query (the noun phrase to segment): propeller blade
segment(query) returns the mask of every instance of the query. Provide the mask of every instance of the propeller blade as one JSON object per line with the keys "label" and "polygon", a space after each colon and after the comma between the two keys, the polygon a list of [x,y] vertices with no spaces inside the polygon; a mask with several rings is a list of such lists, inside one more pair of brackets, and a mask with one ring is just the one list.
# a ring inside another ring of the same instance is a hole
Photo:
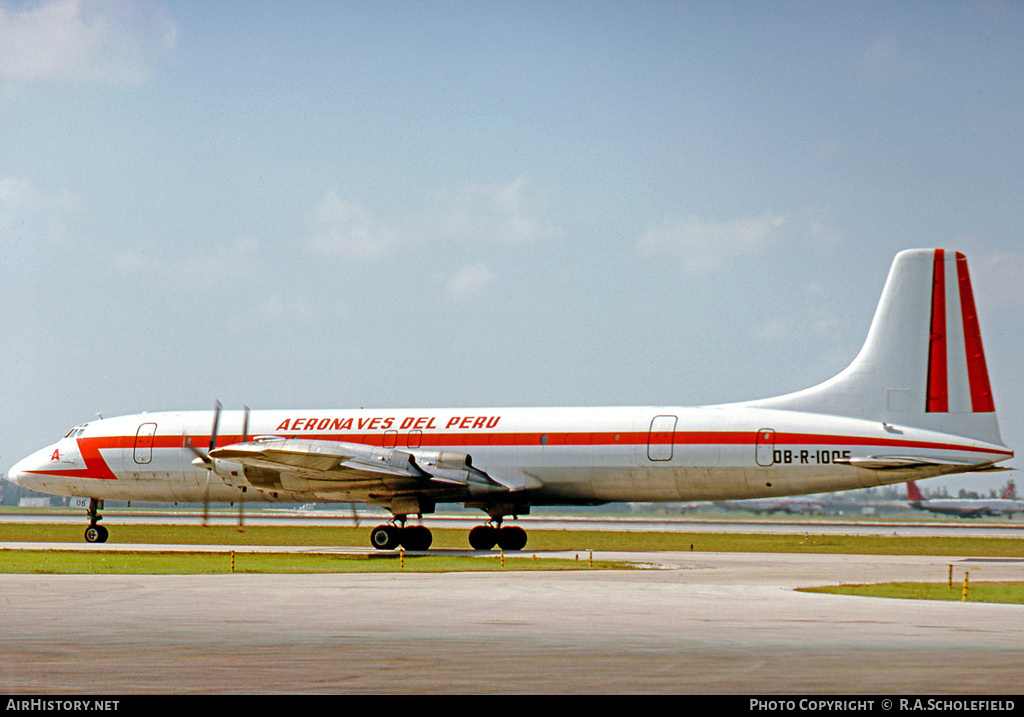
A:
{"label": "propeller blade", "polygon": [[[209,468],[212,463],[212,459],[211,459],[194,445],[190,437],[186,437],[185,446],[197,456],[197,460],[201,461],[204,465],[202,467]],[[197,465],[196,461],[192,461],[193,465]]]}
{"label": "propeller blade", "polygon": [[209,525],[208,520],[209,514],[210,492],[210,480],[211,472],[208,471],[206,478],[203,511],[203,523],[204,527]]}
{"label": "propeller blade", "polygon": [[250,408],[247,406],[245,406],[243,416],[243,424],[242,441],[243,443],[248,442],[248,431]]}
{"label": "propeller blade", "polygon": [[213,424],[211,432],[209,451],[212,452],[217,446],[217,442],[219,423],[220,414],[222,407],[222,403],[218,400],[215,404]]}

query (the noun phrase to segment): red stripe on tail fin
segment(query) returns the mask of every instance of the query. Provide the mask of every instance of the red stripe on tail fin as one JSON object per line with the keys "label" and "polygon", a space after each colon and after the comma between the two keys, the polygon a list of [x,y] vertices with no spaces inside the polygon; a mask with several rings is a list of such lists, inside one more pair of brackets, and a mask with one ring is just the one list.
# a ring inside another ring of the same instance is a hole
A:
{"label": "red stripe on tail fin", "polygon": [[948,412],[948,382],[945,295],[945,276],[944,249],[935,249],[933,267],[932,295],[926,405],[925,411],[943,413]]}
{"label": "red stripe on tail fin", "polygon": [[957,251],[956,261],[963,326],[972,408],[973,412],[994,412],[995,408],[992,396],[975,304],[965,256]]}

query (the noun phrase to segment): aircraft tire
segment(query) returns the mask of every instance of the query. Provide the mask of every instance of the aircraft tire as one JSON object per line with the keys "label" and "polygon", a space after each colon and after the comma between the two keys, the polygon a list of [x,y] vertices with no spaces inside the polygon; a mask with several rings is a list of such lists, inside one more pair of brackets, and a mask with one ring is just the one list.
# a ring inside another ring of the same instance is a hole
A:
{"label": "aircraft tire", "polygon": [[478,526],[472,529],[469,534],[469,540],[471,547],[476,550],[491,550],[495,546],[498,536],[498,530],[488,525]]}
{"label": "aircraft tire", "polygon": [[513,551],[518,551],[523,549],[527,542],[527,534],[525,530],[517,526],[502,528],[498,532],[497,543],[502,550]]}
{"label": "aircraft tire", "polygon": [[90,543],[105,543],[108,538],[108,531],[104,526],[96,525],[89,525],[85,531],[85,540]]}
{"label": "aircraft tire", "polygon": [[393,525],[379,525],[371,533],[370,539],[372,546],[380,550],[391,550],[399,546],[401,542],[403,530],[397,526]]}
{"label": "aircraft tire", "polygon": [[407,550],[422,551],[427,551],[432,543],[432,534],[430,530],[423,526],[408,526],[402,532],[401,543]]}

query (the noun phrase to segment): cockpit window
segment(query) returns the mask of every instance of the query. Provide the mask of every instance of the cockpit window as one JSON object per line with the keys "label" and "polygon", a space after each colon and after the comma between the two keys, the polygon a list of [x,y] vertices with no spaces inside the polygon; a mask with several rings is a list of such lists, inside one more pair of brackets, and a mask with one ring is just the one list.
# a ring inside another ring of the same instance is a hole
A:
{"label": "cockpit window", "polygon": [[85,428],[88,424],[82,424],[84,425],[77,426],[71,429],[65,436],[65,438],[77,438],[83,433]]}

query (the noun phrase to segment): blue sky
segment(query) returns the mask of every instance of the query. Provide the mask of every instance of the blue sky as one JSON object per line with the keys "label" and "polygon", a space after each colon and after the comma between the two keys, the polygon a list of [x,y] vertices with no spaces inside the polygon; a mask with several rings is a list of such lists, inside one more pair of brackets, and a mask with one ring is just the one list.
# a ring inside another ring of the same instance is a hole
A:
{"label": "blue sky", "polygon": [[[212,406],[286,407],[703,404],[756,398],[803,388],[843,369],[860,347],[893,255],[902,248],[940,246],[968,253],[1004,440],[1024,451],[1021,315],[1024,301],[1024,6],[1010,2],[834,3],[786,2],[109,2],[0,2],[0,469],[95,415]],[[1003,482],[1001,476],[968,479],[971,487]]]}

